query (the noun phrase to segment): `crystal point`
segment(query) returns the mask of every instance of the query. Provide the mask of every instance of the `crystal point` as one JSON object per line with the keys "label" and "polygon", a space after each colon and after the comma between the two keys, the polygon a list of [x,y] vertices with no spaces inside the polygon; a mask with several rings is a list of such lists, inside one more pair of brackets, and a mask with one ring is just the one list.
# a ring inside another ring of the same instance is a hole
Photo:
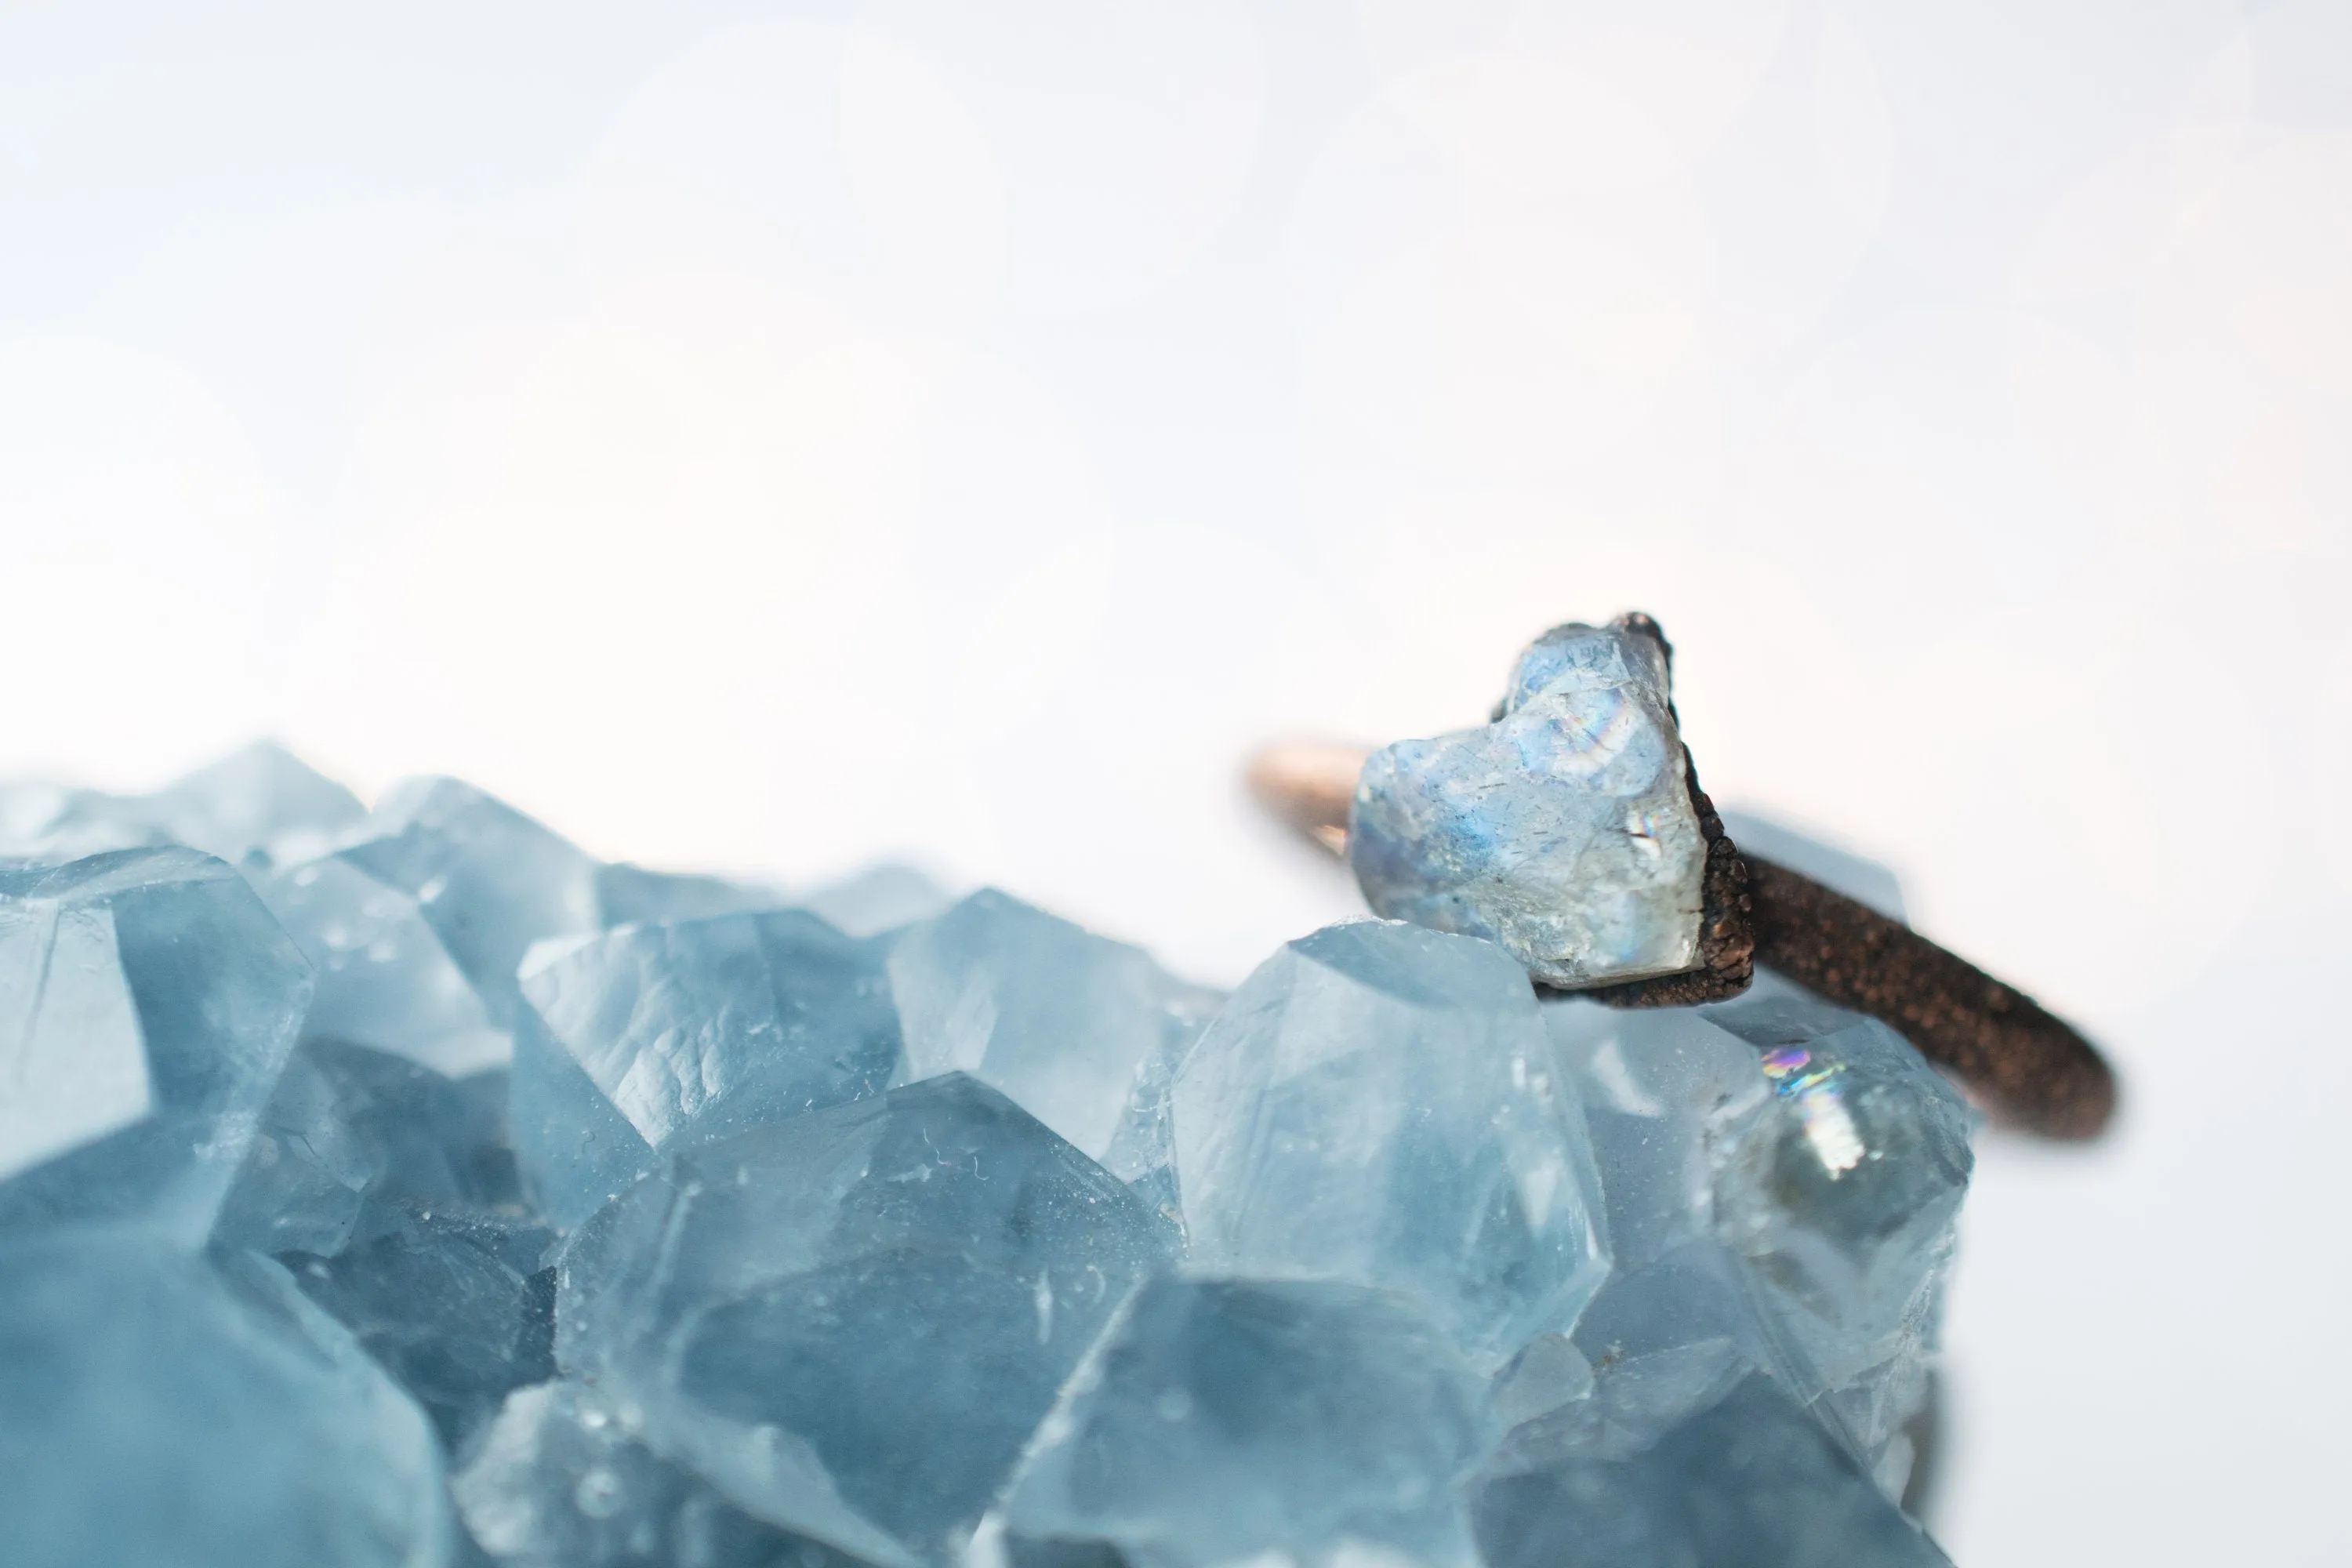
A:
{"label": "crystal point", "polygon": [[905,931],[890,953],[888,973],[905,1028],[909,1079],[962,1070],[995,1086],[1091,1158],[1103,1159],[1116,1133],[1139,1067],[1185,1028],[1181,1005],[1188,989],[1160,970],[1142,950],[1098,936],[993,889],[982,889],[941,915]]}
{"label": "crystal point", "polygon": [[312,989],[309,966],[243,880],[220,860],[177,847],[107,853],[59,867],[0,871],[0,973],[10,1005],[0,1012],[0,1069],[10,1079],[0,1098],[0,1229],[99,1218],[133,1221],[196,1246],[205,1237],[290,1049]]}
{"label": "crystal point", "polygon": [[1484,1366],[1498,1365],[1537,1332],[1566,1331],[1607,1271],[1598,1185],[1574,1094],[1550,1069],[1549,1046],[1524,969],[1496,945],[1393,921],[1337,925],[1286,947],[1248,979],[1184,1059],[1170,1095],[1180,1197],[1198,1266],[1236,1273],[1339,1279],[1414,1295]]}

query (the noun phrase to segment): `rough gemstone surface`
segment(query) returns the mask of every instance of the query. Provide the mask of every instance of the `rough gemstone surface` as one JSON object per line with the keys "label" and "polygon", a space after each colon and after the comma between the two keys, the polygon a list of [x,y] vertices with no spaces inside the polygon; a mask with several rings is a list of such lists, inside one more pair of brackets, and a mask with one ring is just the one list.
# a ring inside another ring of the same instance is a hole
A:
{"label": "rough gemstone surface", "polygon": [[1047,1426],[1003,1511],[1007,1531],[1028,1539],[1108,1544],[1136,1568],[1205,1568],[1243,1562],[1340,1563],[1364,1559],[1461,1568],[1475,1563],[1460,1484],[1484,1457],[1489,1437],[1485,1386],[1444,1333],[1399,1296],[1337,1283],[1163,1279],[1146,1287]]}
{"label": "rough gemstone surface", "polygon": [[[1868,1473],[1769,1376],[1727,1370],[1662,1436],[1637,1446],[1597,1439],[1579,1452],[1490,1480],[1476,1504],[1477,1538],[1486,1568],[1806,1568],[1818,1564],[1866,1564],[1870,1568],[1947,1568],[1946,1556],[1874,1486]],[[1595,1399],[1610,1398],[1607,1375]]]}
{"label": "rough gemstone surface", "polygon": [[472,1540],[490,1557],[513,1568],[852,1568],[853,1560],[745,1514],[691,1472],[659,1458],[632,1431],[619,1411],[583,1384],[558,1381],[516,1389],[475,1445],[466,1467],[450,1480],[453,1498]]}
{"label": "rough gemstone surface", "polygon": [[947,1562],[958,1554],[1067,1376],[1129,1291],[1173,1257],[1171,1231],[1128,1189],[990,1087],[952,1074],[685,1151],[597,1215],[565,1247],[559,1279],[558,1358],[568,1373],[595,1379],[632,1410],[656,1449],[689,1464],[747,1511],[877,1563]]}
{"label": "rough gemstone surface", "polygon": [[459,1075],[502,1064],[510,1055],[513,1021],[523,1006],[515,974],[527,949],[541,938],[593,931],[598,926],[597,863],[553,832],[487,795],[455,780],[426,778],[398,784],[332,853],[282,869],[261,885],[271,908],[319,969],[319,992],[306,1032],[401,1054],[447,1074]]}
{"label": "rough gemstone surface", "polygon": [[1368,759],[1354,795],[1348,842],[1350,861],[1370,905],[1380,915],[1498,942],[1544,984],[1572,989],[1680,972],[1695,963],[1703,908],[1702,874],[1706,850],[1686,783],[1686,761],[1669,704],[1665,654],[1655,638],[1621,628],[1568,624],[1545,634],[1521,654],[1499,719],[1480,728],[1391,744]]}
{"label": "rough gemstone surface", "polygon": [[[534,953],[521,982],[545,1037],[516,1055],[516,1103],[532,1109],[530,1130],[519,1142],[526,1175],[544,1209],[564,1227],[573,1226],[664,1151],[881,1092],[901,1070],[900,1026],[885,968],[887,942],[848,938],[811,913],[792,910],[656,925],[626,926],[569,944],[552,943]],[[582,1168],[574,1134],[583,1124],[603,1125],[616,1112],[636,1142],[612,1133],[616,1153],[609,1167]],[[570,1105],[590,1095],[605,1103]]]}
{"label": "rough gemstone surface", "polygon": [[1524,969],[1495,945],[1400,922],[1337,925],[1286,947],[1244,982],[1178,1068],[1169,1100],[1180,1196],[1197,1266],[1240,1274],[1339,1279],[1417,1297],[1473,1358],[1491,1369],[1538,1332],[1568,1329],[1607,1270],[1598,1182],[1572,1090],[1551,1071],[1549,1044]]}
{"label": "rough gemstone surface", "polygon": [[0,784],[0,858],[59,863],[110,850],[179,844],[205,851],[230,862],[259,868],[316,855],[364,815],[351,791],[320,775],[273,742],[257,742],[150,795],[125,796],[88,789],[33,784]]}
{"label": "rough gemstone surface", "polygon": [[15,1568],[88,1568],[93,1564],[173,1564],[176,1568],[439,1568],[451,1561],[452,1534],[438,1450],[424,1416],[335,1324],[309,1306],[279,1268],[246,1253],[218,1262],[95,1229],[0,1239],[0,1554]]}
{"label": "rough gemstone surface", "polygon": [[1112,1142],[1140,1063],[1197,1030],[1192,989],[1167,974],[1140,949],[1108,940],[993,889],[984,889],[902,934],[890,952],[887,970],[905,1032],[908,1079],[962,1070],[993,1085],[1089,1157],[1101,1160]]}
{"label": "rough gemstone surface", "polygon": [[205,1237],[293,1043],[312,988],[309,967],[242,879],[222,861],[187,848],[106,853],[58,867],[0,871],[0,1230],[81,1219],[132,1220],[193,1247]]}

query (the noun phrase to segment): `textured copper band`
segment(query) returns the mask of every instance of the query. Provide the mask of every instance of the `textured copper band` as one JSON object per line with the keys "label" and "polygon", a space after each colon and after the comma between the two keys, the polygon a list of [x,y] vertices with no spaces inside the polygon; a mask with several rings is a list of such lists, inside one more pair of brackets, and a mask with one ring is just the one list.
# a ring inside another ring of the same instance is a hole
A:
{"label": "textured copper band", "polygon": [[[2084,1140],[2105,1130],[2116,1106],[2116,1082],[2109,1066],[2084,1037],[2032,1000],[1897,921],[1798,872],[1738,853],[1693,776],[1692,794],[1709,839],[1709,963],[1693,973],[1596,990],[1591,995],[1612,1005],[1682,1005],[1725,998],[1746,987],[1749,956],[1835,1004],[1878,1016],[1904,1035],[1924,1055],[1953,1070],[1998,1121],[2053,1138]],[[1349,804],[1367,748],[1335,743],[1295,742],[1268,748],[1252,760],[1247,777],[1252,792],[1274,815],[1333,853],[1344,856]]]}

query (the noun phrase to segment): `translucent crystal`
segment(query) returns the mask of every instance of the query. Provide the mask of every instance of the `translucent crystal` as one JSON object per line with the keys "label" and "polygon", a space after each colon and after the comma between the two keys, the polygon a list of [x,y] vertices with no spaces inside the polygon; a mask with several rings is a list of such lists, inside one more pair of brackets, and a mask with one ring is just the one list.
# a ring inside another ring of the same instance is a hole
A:
{"label": "translucent crystal", "polygon": [[852,1560],[745,1514],[693,1473],[660,1458],[632,1431],[619,1410],[581,1383],[551,1382],[515,1390],[474,1447],[467,1466],[450,1481],[453,1497],[472,1539],[498,1563],[522,1568],[852,1568]]}
{"label": "translucent crystal", "polygon": [[1714,1007],[1625,1014],[1571,1001],[1546,1009],[1563,1064],[1586,1106],[1620,1269],[1576,1332],[1594,1359],[1654,1352],[1714,1338],[1735,1343],[1745,1363],[1771,1372],[1895,1490],[1908,1464],[1899,1433],[1923,1397],[1958,1211],[1970,1174],[1970,1113],[1962,1097],[1890,1029],[1768,980],[1748,999]]}
{"label": "translucent crystal", "polygon": [[437,1448],[425,1419],[337,1325],[309,1306],[280,1269],[248,1254],[225,1255],[216,1268],[201,1258],[93,1227],[0,1241],[0,1548],[11,1568],[88,1568],[93,1564],[171,1564],[178,1568],[439,1568],[450,1562],[452,1535]]}
{"label": "translucent crystal", "polygon": [[625,863],[612,863],[596,868],[594,884],[600,923],[606,927],[635,923],[658,923],[777,909],[793,902],[780,889],[757,882],[744,882],[712,876],[663,872]]}
{"label": "translucent crystal", "polygon": [[1785,1568],[1800,1564],[1867,1564],[1871,1568],[1937,1568],[1948,1560],[1873,1483],[1868,1472],[1769,1377],[1749,1373],[1720,1377],[1662,1437],[1635,1448],[1601,1444],[1585,1456],[1559,1458],[1535,1468],[1496,1477],[1482,1490],[1475,1511],[1478,1544],[1486,1568]]}
{"label": "translucent crystal", "polygon": [[633,1411],[656,1449],[688,1464],[750,1512],[877,1563],[944,1562],[957,1555],[1066,1378],[1129,1291],[1173,1254],[1173,1237],[1129,1190],[995,1090],[958,1074],[770,1125],[677,1154],[579,1230],[562,1257],[557,1356],[567,1372],[596,1381]]}
{"label": "translucent crystal", "polygon": [[0,858],[58,863],[109,850],[179,844],[205,851],[235,864],[266,866],[314,856],[364,815],[358,799],[342,786],[319,774],[275,742],[255,742],[151,795],[124,796],[94,790],[33,784],[0,784]]}
{"label": "translucent crystal", "polygon": [[1393,1289],[1420,1299],[1482,1367],[1498,1365],[1535,1333],[1570,1327],[1606,1271],[1597,1180],[1573,1093],[1551,1071],[1549,1042],[1524,969],[1496,945],[1402,923],[1367,921],[1332,927],[1286,947],[1249,977],[1185,1058],[1170,1097],[1181,1205],[1198,1266],[1242,1274],[1331,1279]]}
{"label": "translucent crystal", "polygon": [[493,1414],[509,1390],[551,1377],[554,1272],[544,1264],[553,1234],[527,1218],[458,1206],[430,1208],[411,1201],[382,1200],[372,1204],[361,1231],[341,1252],[329,1258],[289,1251],[280,1258],[308,1296],[355,1334],[359,1342],[423,1406],[452,1450]]}
{"label": "translucent crystal", "polygon": [[262,884],[270,906],[320,970],[319,994],[306,1032],[394,1052],[454,1077],[505,1062],[515,1019],[523,1005],[514,975],[529,946],[541,938],[593,931],[599,925],[595,862],[557,835],[487,795],[452,779],[418,779],[395,787],[357,831],[329,855],[288,868]]}
{"label": "translucent crystal", "polygon": [[0,871],[0,1230],[83,1218],[131,1219],[193,1247],[205,1239],[293,1043],[312,989],[310,967],[244,881],[223,862],[188,848],[110,852],[56,868]]}
{"label": "translucent crystal", "polygon": [[1202,1568],[1248,1562],[1329,1564],[1366,1561],[1470,1568],[1475,1562],[1459,1484],[1483,1457],[1488,1438],[1483,1384],[1442,1332],[1398,1296],[1330,1282],[1160,1281],[1147,1286],[1050,1421],[1003,1511],[1009,1532],[1061,1542],[1103,1542],[1136,1568]]}
{"label": "translucent crystal", "polygon": [[[880,1092],[900,1068],[899,1025],[884,964],[887,943],[848,938],[806,911],[794,910],[650,926],[630,926],[536,952],[522,979],[525,992],[557,1053],[519,1050],[515,1065],[518,1101],[550,1130],[545,1140],[535,1131],[520,1145],[527,1175],[548,1212],[567,1226],[576,1224],[658,1152]],[[571,1179],[579,1162],[562,1128],[606,1126],[604,1109],[583,1101],[591,1094],[604,1100],[635,1135],[635,1169],[592,1170],[584,1186]]]}
{"label": "translucent crystal", "polygon": [[507,1074],[498,1069],[455,1081],[404,1058],[333,1040],[313,1039],[299,1046],[287,1063],[215,1229],[215,1241],[269,1253],[297,1250],[327,1257],[341,1251],[370,1197],[410,1198],[424,1204],[494,1205],[516,1203],[521,1195],[506,1135]]}
{"label": "translucent crystal", "polygon": [[1545,983],[1571,989],[1685,970],[1696,962],[1706,848],[1685,781],[1686,762],[1669,704],[1665,655],[1654,638],[1624,630],[1569,624],[1546,634],[1521,655],[1501,717],[1488,726],[1389,745],[1366,762],[1352,805],[1348,853],[1369,903],[1378,914],[1497,942]]}
{"label": "translucent crystal", "polygon": [[791,900],[795,906],[804,908],[851,936],[871,936],[938,916],[956,901],[923,873],[905,865],[883,862],[797,894]]}
{"label": "translucent crystal", "polygon": [[1184,1002],[1190,988],[1165,973],[1139,949],[1098,936],[993,889],[982,889],[945,913],[906,931],[889,954],[889,975],[905,1031],[908,1078],[966,1071],[1000,1089],[1088,1156],[1100,1160],[1108,1149],[1141,1062],[1188,1031]]}

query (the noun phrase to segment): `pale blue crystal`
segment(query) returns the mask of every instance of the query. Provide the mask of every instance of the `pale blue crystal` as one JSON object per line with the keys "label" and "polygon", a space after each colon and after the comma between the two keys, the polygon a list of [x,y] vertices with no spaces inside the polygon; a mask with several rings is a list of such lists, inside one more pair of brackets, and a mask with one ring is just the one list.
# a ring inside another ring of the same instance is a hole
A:
{"label": "pale blue crystal", "polygon": [[474,1445],[467,1464],[451,1480],[451,1491],[467,1531],[488,1557],[511,1568],[855,1568],[853,1560],[746,1514],[693,1473],[661,1458],[631,1430],[621,1411],[585,1384],[560,1380],[515,1390]]}
{"label": "pale blue crystal", "polygon": [[341,1250],[371,1196],[403,1197],[430,1204],[512,1205],[521,1194],[506,1132],[507,1074],[495,1070],[455,1081],[398,1057],[330,1039],[312,1039],[299,1046],[287,1063],[214,1231],[215,1242],[270,1253],[295,1250],[328,1257]]}
{"label": "pale blue crystal", "polygon": [[103,854],[59,867],[0,871],[0,1230],[81,1219],[131,1220],[194,1247],[205,1238],[293,1043],[313,985],[309,966],[242,879],[223,862],[188,848],[170,847]]}
{"label": "pale blue crystal", "polygon": [[1067,1376],[1130,1289],[1173,1255],[1173,1236],[1129,1190],[995,1090],[964,1075],[949,1075],[680,1152],[583,1226],[564,1249],[560,1279],[557,1357],[566,1371],[611,1391],[660,1451],[692,1467],[748,1511],[878,1563],[944,1563],[957,1556]]}
{"label": "pale blue crystal", "polygon": [[0,1240],[0,1555],[14,1568],[89,1568],[96,1564],[171,1564],[174,1568],[437,1568],[451,1562],[452,1536],[437,1447],[423,1415],[334,1323],[308,1305],[280,1269],[248,1254],[225,1255],[217,1264],[93,1227]]}
{"label": "pale blue crystal", "polygon": [[882,862],[794,895],[791,901],[852,936],[873,936],[944,913],[956,900],[920,871],[901,864]]}
{"label": "pale blue crystal", "polygon": [[478,790],[451,779],[412,779],[390,792],[363,825],[328,855],[283,869],[263,883],[264,897],[320,971],[319,994],[306,1032],[391,1051],[454,1076],[499,1065],[509,1056],[515,1017],[524,1007],[514,976],[528,947],[541,938],[594,931],[598,926],[597,863],[551,830]]}
{"label": "pale blue crystal", "polygon": [[[1664,1435],[1633,1448],[1597,1443],[1591,1452],[1495,1478],[1482,1491],[1476,1508],[1477,1539],[1486,1568],[1806,1568],[1834,1563],[1885,1568],[1948,1568],[1948,1559],[1873,1483],[1870,1474],[1770,1378],[1726,1369]],[[1612,1376],[1604,1373],[1596,1399],[1604,1399]]]}
{"label": "pale blue crystal", "polygon": [[1373,754],[1361,772],[1351,811],[1348,853],[1367,900],[1376,913],[1497,942],[1544,984],[1576,989],[1686,970],[1696,963],[1706,848],[1685,780],[1686,761],[1670,707],[1665,655],[1654,638],[1627,630],[1568,624],[1544,635],[1520,657],[1502,713],[1494,723],[1431,739],[1399,742]]}
{"label": "pale blue crystal", "polygon": [[199,849],[231,862],[261,868],[316,855],[364,814],[352,792],[312,770],[274,742],[257,742],[148,795],[117,795],[95,790],[34,784],[0,784],[0,858],[59,863],[108,850],[178,844]]}
{"label": "pale blue crystal", "polygon": [[905,1032],[908,1078],[917,1079],[951,1071],[968,1072],[1003,1091],[1086,1154],[1100,1161],[1109,1148],[1142,1063],[1192,1030],[1191,988],[1163,973],[1142,950],[1104,938],[993,889],[984,889],[902,934],[890,952],[887,968]]}
{"label": "pale blue crystal", "polygon": [[[517,1100],[550,1135],[532,1131],[519,1143],[527,1178],[548,1213],[567,1226],[576,1224],[661,1151],[881,1092],[901,1068],[899,1025],[884,964],[887,943],[849,938],[802,910],[629,927],[535,952],[522,978],[525,994],[556,1053],[519,1049],[515,1064]],[[620,1161],[572,1181],[580,1163],[566,1130],[608,1127],[603,1109],[583,1100],[600,1098],[627,1123],[640,1148],[619,1140]]]}
{"label": "pale blue crystal", "polygon": [[663,872],[625,863],[599,865],[593,876],[599,923],[607,928],[625,924],[660,923],[779,909],[795,901],[775,886],[705,875]]}
{"label": "pale blue crystal", "polygon": [[1002,1510],[1008,1533],[1058,1542],[1103,1542],[1135,1568],[1208,1568],[1253,1561],[1309,1565],[1374,1562],[1466,1568],[1476,1564],[1461,1487],[1489,1442],[1484,1385],[1444,1333],[1399,1296],[1331,1282],[1162,1279],[1147,1286],[1066,1395]]}
{"label": "pale blue crystal", "polygon": [[280,1258],[306,1295],[351,1331],[364,1349],[419,1402],[451,1450],[493,1415],[509,1390],[551,1377],[553,1273],[546,1259],[553,1235],[528,1218],[459,1205],[428,1206],[411,1200],[381,1199],[371,1204],[359,1234],[331,1258],[289,1251]]}
{"label": "pale blue crystal", "polygon": [[1565,1069],[1585,1103],[1621,1268],[1577,1331],[1580,1345],[1596,1359],[1663,1351],[1703,1339],[1731,1339],[1747,1363],[1771,1372],[1896,1492],[1910,1464],[1902,1429],[1923,1399],[1958,1208],[1969,1177],[1971,1114],[1960,1094],[1884,1024],[1832,1007],[1768,977],[1748,999],[1710,1007],[1629,1014],[1570,1001],[1546,1009]]}
{"label": "pale blue crystal", "polygon": [[1401,923],[1368,921],[1335,926],[1286,946],[1248,979],[1183,1059],[1169,1098],[1181,1204],[1196,1265],[1238,1274],[1330,1279],[1388,1289],[1418,1298],[1480,1364],[1492,1369],[1538,1332],[1566,1331],[1607,1271],[1598,1184],[1574,1092],[1551,1071],[1549,1044],[1524,969],[1496,945]]}

